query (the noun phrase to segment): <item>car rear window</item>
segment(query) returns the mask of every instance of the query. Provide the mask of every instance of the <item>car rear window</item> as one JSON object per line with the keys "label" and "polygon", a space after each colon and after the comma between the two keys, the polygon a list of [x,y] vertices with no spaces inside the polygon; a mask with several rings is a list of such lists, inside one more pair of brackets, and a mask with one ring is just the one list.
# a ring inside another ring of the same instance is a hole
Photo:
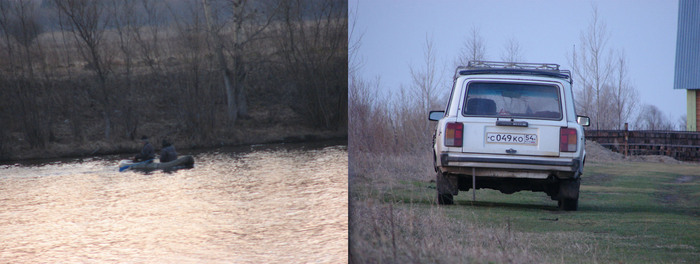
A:
{"label": "car rear window", "polygon": [[561,120],[562,116],[561,111],[561,101],[558,87],[554,85],[507,83],[498,83],[474,82],[469,84],[463,112],[464,116],[477,116],[492,117],[515,118]]}

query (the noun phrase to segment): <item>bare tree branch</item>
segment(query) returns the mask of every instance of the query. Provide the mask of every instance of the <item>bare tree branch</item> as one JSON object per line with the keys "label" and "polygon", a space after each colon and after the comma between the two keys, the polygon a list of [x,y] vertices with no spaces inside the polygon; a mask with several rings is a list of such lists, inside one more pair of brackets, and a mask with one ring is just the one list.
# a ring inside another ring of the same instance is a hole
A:
{"label": "bare tree branch", "polygon": [[514,38],[509,38],[505,43],[503,52],[501,56],[501,60],[505,62],[522,62],[523,60],[522,55],[522,51],[519,42]]}
{"label": "bare tree branch", "polygon": [[464,44],[457,62],[460,65],[467,65],[469,61],[480,60],[484,60],[486,57],[486,45],[485,41],[481,35],[479,28],[473,27],[470,32]]}
{"label": "bare tree branch", "polygon": [[105,60],[107,56],[104,54],[101,43],[106,26],[110,18],[103,14],[104,10],[101,2],[95,1],[67,0],[53,0],[60,12],[69,18],[71,28],[73,29],[76,40],[81,44],[79,50],[85,60],[89,62],[89,68],[94,71],[98,81],[98,85],[101,94],[99,98],[103,108],[102,112],[105,123],[104,132],[105,139],[110,139],[111,127],[111,114],[112,108],[110,100],[111,96],[107,87],[107,80],[109,72],[109,67]]}

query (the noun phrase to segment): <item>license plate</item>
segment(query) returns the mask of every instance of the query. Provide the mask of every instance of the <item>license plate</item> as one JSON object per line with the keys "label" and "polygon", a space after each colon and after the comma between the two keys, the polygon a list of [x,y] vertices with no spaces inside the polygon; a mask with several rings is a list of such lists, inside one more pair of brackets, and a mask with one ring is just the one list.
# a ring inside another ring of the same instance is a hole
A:
{"label": "license plate", "polygon": [[487,133],[486,138],[487,143],[505,143],[524,144],[537,145],[537,135],[533,134],[522,134],[500,133]]}

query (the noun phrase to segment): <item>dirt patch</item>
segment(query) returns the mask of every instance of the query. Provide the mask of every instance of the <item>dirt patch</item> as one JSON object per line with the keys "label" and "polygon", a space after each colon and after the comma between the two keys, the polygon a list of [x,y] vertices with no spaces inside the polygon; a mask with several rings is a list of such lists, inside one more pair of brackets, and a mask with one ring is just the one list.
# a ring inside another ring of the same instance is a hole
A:
{"label": "dirt patch", "polygon": [[639,156],[631,156],[626,159],[627,161],[644,162],[662,163],[671,164],[682,164],[683,162],[668,156],[658,155],[641,155]]}
{"label": "dirt patch", "polygon": [[586,152],[586,160],[590,161],[609,162],[621,161],[624,160],[624,155],[612,151],[602,146],[594,141],[586,140],[586,146],[585,144]]}
{"label": "dirt patch", "polygon": [[695,176],[685,175],[678,177],[675,182],[676,183],[687,183],[691,182],[695,180]]}
{"label": "dirt patch", "polygon": [[675,194],[662,194],[660,197],[661,201],[664,203],[671,205],[673,205],[679,201],[679,196]]}
{"label": "dirt patch", "polygon": [[[696,204],[695,199],[690,193],[687,187],[689,183],[692,185],[694,181],[700,177],[692,175],[680,175],[671,181],[665,182],[667,184],[661,184],[657,186],[657,190],[654,195],[661,202],[671,207],[685,207],[688,205]],[[691,207],[686,209],[680,210],[681,213],[693,216],[700,216],[700,210]]]}
{"label": "dirt patch", "polygon": [[594,141],[586,140],[586,158],[588,161],[607,162],[619,162],[623,161],[638,162],[651,162],[655,163],[676,164],[682,164],[683,162],[668,156],[658,155],[648,155],[630,156],[626,157],[620,153],[614,152],[602,146],[598,143]]}

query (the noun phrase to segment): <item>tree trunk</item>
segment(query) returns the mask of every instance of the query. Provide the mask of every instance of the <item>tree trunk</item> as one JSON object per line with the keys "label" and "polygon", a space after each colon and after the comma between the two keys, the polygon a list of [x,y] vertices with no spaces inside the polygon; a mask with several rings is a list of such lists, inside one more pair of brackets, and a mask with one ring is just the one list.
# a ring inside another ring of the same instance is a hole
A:
{"label": "tree trunk", "polygon": [[248,113],[247,104],[247,97],[245,89],[245,79],[246,75],[244,66],[245,64],[242,58],[242,47],[241,40],[243,18],[244,0],[241,0],[237,2],[234,1],[233,8],[234,8],[233,13],[234,15],[233,20],[235,24],[235,29],[233,33],[233,41],[234,49],[233,47],[234,71],[234,76],[235,80],[233,84],[236,90],[236,96],[238,115],[242,117],[247,117]]}
{"label": "tree trunk", "polygon": [[[235,80],[234,85],[236,92],[237,113],[239,117],[247,118],[248,114],[247,98],[245,86],[245,79],[246,75],[241,56],[234,57],[235,63]],[[234,49],[238,52],[238,48]]]}
{"label": "tree trunk", "polygon": [[231,82],[231,73],[226,62],[223,51],[223,44],[221,40],[215,32],[212,23],[210,3],[206,0],[202,0],[206,20],[209,32],[209,36],[215,47],[219,65],[221,71],[223,76],[225,88],[227,96],[227,110],[229,125],[233,125],[236,121],[238,115],[238,111],[235,88]]}

